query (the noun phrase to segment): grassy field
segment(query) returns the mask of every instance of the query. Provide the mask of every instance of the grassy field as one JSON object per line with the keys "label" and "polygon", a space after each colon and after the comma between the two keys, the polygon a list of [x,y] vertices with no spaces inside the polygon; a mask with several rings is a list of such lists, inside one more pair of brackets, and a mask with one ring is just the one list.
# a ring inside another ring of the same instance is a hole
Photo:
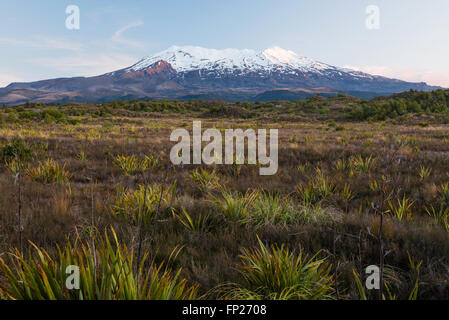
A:
{"label": "grassy field", "polygon": [[[223,102],[123,102],[50,106],[29,104],[18,108],[3,108],[0,114],[0,297],[7,299],[213,299],[217,298],[266,299],[377,299],[380,291],[363,289],[368,265],[382,265],[384,299],[449,299],[449,132],[445,114],[422,110],[393,115],[365,117],[361,100],[347,97],[328,98],[316,98],[296,103],[278,102],[259,104],[227,104]],[[201,120],[203,128],[279,128],[279,170],[275,176],[260,176],[258,165],[172,165],[168,156],[174,143],[169,141],[170,133],[177,128],[191,129],[193,120]],[[82,284],[79,291],[65,288],[66,265],[81,265]],[[360,105],[354,114],[354,104]]]}

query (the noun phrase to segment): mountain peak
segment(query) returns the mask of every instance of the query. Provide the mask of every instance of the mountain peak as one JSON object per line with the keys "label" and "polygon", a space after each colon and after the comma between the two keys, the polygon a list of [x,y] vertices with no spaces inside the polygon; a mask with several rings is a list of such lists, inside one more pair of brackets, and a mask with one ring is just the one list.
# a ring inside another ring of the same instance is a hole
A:
{"label": "mountain peak", "polygon": [[336,69],[336,68],[305,57],[300,56],[293,51],[284,49],[276,46],[259,52],[248,49],[237,49],[233,48],[221,49],[212,49],[195,46],[172,46],[165,50],[145,58],[126,70],[131,72],[144,69],[158,61],[162,60],[170,63],[177,72],[187,72],[197,70],[219,70],[225,73],[234,73],[237,71],[271,72],[272,70],[285,69],[291,70],[296,68],[302,72],[319,72],[325,69]]}
{"label": "mountain peak", "polygon": [[295,52],[288,50],[286,50],[277,46],[276,46],[269,48],[262,51],[262,54],[268,59],[274,63],[283,63],[287,64],[292,61],[297,60],[298,56]]}

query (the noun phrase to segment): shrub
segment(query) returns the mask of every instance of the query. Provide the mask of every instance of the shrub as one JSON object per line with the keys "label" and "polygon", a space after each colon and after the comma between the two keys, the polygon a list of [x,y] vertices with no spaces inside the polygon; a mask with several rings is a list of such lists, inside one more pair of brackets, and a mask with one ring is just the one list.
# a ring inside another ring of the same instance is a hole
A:
{"label": "shrub", "polygon": [[10,114],[9,112],[6,118],[6,122],[9,123],[19,123],[20,121],[18,117],[16,112],[11,112]]}
{"label": "shrub", "polygon": [[13,138],[11,142],[2,147],[0,151],[0,156],[3,161],[9,161],[13,159],[20,161],[27,161],[32,157],[33,153],[31,147],[23,140],[19,138]]}
{"label": "shrub", "polygon": [[48,118],[53,119],[60,119],[64,116],[63,115],[60,111],[55,108],[45,108],[41,113],[42,118],[44,119]]}

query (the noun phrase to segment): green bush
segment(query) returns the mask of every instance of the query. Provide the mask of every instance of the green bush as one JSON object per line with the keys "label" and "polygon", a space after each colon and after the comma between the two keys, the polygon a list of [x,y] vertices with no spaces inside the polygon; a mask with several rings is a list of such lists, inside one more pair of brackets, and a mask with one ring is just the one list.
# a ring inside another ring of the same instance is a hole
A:
{"label": "green bush", "polygon": [[33,154],[32,149],[26,142],[19,138],[13,138],[11,142],[2,147],[0,151],[0,158],[4,161],[9,161],[13,159],[17,159],[21,161],[25,161],[31,158]]}

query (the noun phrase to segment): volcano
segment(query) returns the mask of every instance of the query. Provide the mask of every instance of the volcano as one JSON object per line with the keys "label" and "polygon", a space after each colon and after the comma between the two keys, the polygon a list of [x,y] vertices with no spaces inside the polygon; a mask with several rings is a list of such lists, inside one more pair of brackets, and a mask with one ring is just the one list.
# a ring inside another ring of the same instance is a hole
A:
{"label": "volcano", "polygon": [[262,51],[231,49],[216,50],[193,46],[172,46],[166,50],[142,59],[130,67],[94,77],[84,77],[62,78],[25,83],[13,83],[0,90],[0,104],[12,105],[27,102],[99,102],[120,99],[190,99],[195,98],[251,101],[269,99],[294,100],[318,94],[331,95],[342,93],[368,98],[380,95],[386,95],[411,90],[431,91],[440,88],[421,83],[413,83],[369,74],[354,70],[334,66],[299,55],[292,51],[274,47]]}

